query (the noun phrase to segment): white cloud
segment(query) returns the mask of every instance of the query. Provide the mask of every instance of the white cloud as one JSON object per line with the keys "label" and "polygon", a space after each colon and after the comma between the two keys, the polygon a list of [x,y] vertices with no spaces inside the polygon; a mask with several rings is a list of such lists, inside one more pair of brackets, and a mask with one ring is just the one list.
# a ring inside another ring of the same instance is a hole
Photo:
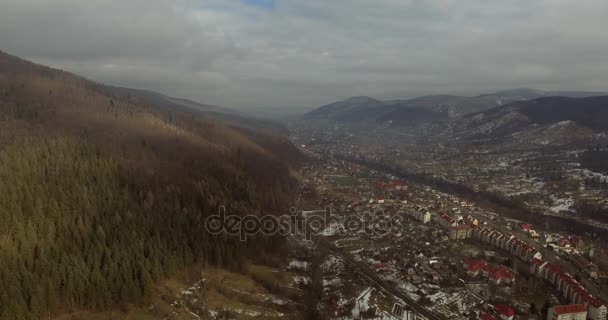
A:
{"label": "white cloud", "polygon": [[537,86],[547,89],[577,89],[602,90],[608,87],[608,66],[605,62],[608,50],[602,31],[608,27],[608,2],[601,0],[524,0],[502,1],[464,0],[306,0],[276,0],[273,8],[247,5],[238,0],[181,0],[172,2],[160,0],[90,0],[0,0],[0,42],[4,51],[76,72],[96,80],[127,86],[141,87],[196,99],[203,102],[236,107],[263,106],[313,106],[354,95],[371,95],[382,99],[435,92],[477,92],[508,87]]}

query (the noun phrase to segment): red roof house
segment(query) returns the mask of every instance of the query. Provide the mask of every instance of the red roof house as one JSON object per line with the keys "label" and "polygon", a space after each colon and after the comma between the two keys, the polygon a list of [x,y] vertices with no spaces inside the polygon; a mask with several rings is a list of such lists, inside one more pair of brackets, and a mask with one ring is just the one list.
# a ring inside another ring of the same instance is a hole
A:
{"label": "red roof house", "polygon": [[502,304],[498,304],[494,306],[496,310],[496,311],[499,315],[500,319],[505,320],[512,320],[515,314],[514,310],[510,307],[506,305]]}
{"label": "red roof house", "polygon": [[[587,314],[587,310],[584,304],[576,304],[575,305],[571,305],[555,306],[549,309],[548,314],[548,319],[560,318],[560,316],[565,317],[569,319],[586,318]],[[578,316],[577,318],[574,316]]]}
{"label": "red roof house", "polygon": [[494,271],[495,272],[490,273],[489,278],[490,282],[494,283],[494,284],[498,285],[502,283],[511,283],[514,281],[515,277],[511,271],[507,268],[505,266],[501,266]]}

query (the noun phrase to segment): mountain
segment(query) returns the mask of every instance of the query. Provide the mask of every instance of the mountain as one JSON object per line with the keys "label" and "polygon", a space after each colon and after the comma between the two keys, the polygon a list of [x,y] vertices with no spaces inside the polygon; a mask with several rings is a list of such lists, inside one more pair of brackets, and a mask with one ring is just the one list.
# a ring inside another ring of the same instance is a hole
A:
{"label": "mountain", "polygon": [[203,104],[186,99],[171,97],[155,92],[144,90],[110,86],[104,86],[100,89],[107,95],[136,103],[143,103],[151,105],[168,113],[178,111],[195,114],[200,117],[210,120],[220,121],[225,124],[238,129],[243,128],[268,131],[276,133],[280,135],[287,135],[287,130],[284,125],[279,122],[271,120],[259,118],[244,114],[238,111],[227,108]]}
{"label": "mountain", "polygon": [[487,94],[483,94],[479,97],[488,96],[495,96],[518,100],[526,100],[533,99],[541,97],[545,95],[544,91],[531,88],[517,88],[513,89],[509,89]]}
{"label": "mountain", "polygon": [[409,104],[409,101],[402,101],[398,100],[392,101],[381,101],[368,97],[363,96],[359,97],[353,97],[343,101],[336,102],[322,106],[304,115],[304,119],[313,120],[318,120],[323,119],[344,122],[367,122],[388,121],[403,125],[408,124],[415,124],[421,122],[438,120],[446,118],[444,114],[440,111]]}
{"label": "mountain", "polygon": [[358,97],[352,97],[343,101],[336,102],[316,108],[315,110],[311,111],[304,115],[304,118],[309,119],[328,119],[340,121],[359,120],[365,120],[367,116],[373,115],[375,111],[379,110],[386,103],[366,96],[360,96]]}
{"label": "mountain", "polygon": [[449,95],[430,95],[407,100],[402,100],[394,104],[395,106],[399,105],[399,108],[416,108],[427,109],[439,113],[443,113],[445,118],[446,117],[454,118],[462,115],[487,109],[501,104],[501,97],[490,96],[478,97],[473,97]]}
{"label": "mountain", "polygon": [[432,95],[403,100],[381,101],[367,97],[356,97],[322,106],[306,114],[303,118],[311,120],[326,119],[343,122],[390,121],[397,125],[413,125],[431,121],[439,121],[461,116],[465,114],[484,110],[513,101],[507,98],[493,95],[474,97],[447,95]]}
{"label": "mountain", "polygon": [[597,131],[608,130],[608,96],[596,96],[598,97],[580,98],[556,97],[545,97],[527,101],[522,101],[499,107],[494,108],[480,113],[487,118],[494,118],[499,117],[507,113],[516,112],[526,117],[531,123],[546,124],[550,124],[562,121],[572,121]]}
{"label": "mountain", "polygon": [[102,310],[108,307],[146,301],[160,281],[198,263],[203,262],[239,271],[245,259],[263,259],[280,249],[281,241],[271,237],[256,236],[246,243],[234,237],[211,234],[205,230],[205,219],[224,205],[230,214],[257,214],[276,211],[285,207],[297,182],[291,172],[301,159],[299,152],[285,137],[262,122],[223,113],[226,122],[214,118],[221,110],[145,91],[107,87],[66,72],[35,64],[0,52],[0,284],[0,319],[47,319],[64,311],[83,309]]}
{"label": "mountain", "polygon": [[237,114],[237,111],[227,108],[216,106],[203,104],[186,99],[170,97],[163,94],[147,90],[129,88],[106,85],[100,88],[108,95],[119,96],[125,99],[129,99],[135,102],[138,100],[141,102],[156,104],[158,106],[163,106],[175,108],[181,108],[186,107],[198,111],[209,113]]}
{"label": "mountain", "polygon": [[[596,143],[608,129],[608,96],[593,96],[596,92],[581,92],[573,91],[551,92],[522,88],[472,97],[445,95],[426,96],[404,100],[381,101],[366,97],[356,97],[326,105],[316,109],[306,115],[304,119],[311,121],[322,119],[347,123],[354,125],[363,124],[375,126],[381,131],[385,123],[390,127],[399,130],[401,126],[410,136],[420,132],[423,137],[463,141],[485,141],[491,143],[511,143],[523,145],[552,146]],[[583,96],[583,98],[556,96],[544,96],[552,93],[576,96]]]}
{"label": "mountain", "polygon": [[541,144],[548,144],[552,141],[572,142],[577,141],[590,141],[596,133],[601,133],[608,130],[608,96],[598,96],[586,98],[546,97],[516,102],[477,113],[467,115],[453,125],[455,134],[460,137],[491,137],[495,138],[506,137],[512,137],[522,142],[532,142],[536,141]]}
{"label": "mountain", "polygon": [[448,120],[449,116],[448,113],[443,110],[432,108],[428,108],[418,105],[409,103],[410,102],[405,102],[389,104],[375,120],[378,121],[390,121],[392,125],[416,125],[418,124],[435,122]]}
{"label": "mountain", "polygon": [[568,91],[547,91],[525,88],[519,88],[476,96],[440,95],[431,95],[409,99],[382,101],[367,97],[356,97],[322,106],[311,111],[304,115],[304,119],[313,120],[325,119],[343,122],[361,122],[390,121],[396,125],[412,125],[430,122],[444,121],[448,119],[454,119],[486,110],[520,101],[525,101],[543,97],[558,96],[579,98],[605,95],[600,92]]}

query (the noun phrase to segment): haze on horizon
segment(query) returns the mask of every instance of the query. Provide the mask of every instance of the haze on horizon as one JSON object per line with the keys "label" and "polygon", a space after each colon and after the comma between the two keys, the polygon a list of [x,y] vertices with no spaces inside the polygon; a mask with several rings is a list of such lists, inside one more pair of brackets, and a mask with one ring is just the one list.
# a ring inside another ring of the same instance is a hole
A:
{"label": "haze on horizon", "polygon": [[575,90],[604,91],[608,88],[608,42],[604,40],[608,22],[608,0],[523,0],[501,1],[463,0],[296,0],[201,0],[197,1],[119,0],[3,0],[0,4],[0,50],[38,62],[74,72],[104,83],[149,89],[206,103],[239,108],[316,106],[355,95],[366,95],[386,99],[434,93],[478,93],[518,87],[531,87],[550,90],[570,89]]}

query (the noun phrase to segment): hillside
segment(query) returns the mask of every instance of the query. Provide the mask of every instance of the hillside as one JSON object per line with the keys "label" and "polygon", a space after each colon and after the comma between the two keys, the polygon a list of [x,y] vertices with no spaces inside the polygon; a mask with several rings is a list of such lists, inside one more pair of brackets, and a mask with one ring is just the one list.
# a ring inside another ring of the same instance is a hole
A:
{"label": "hillside", "polygon": [[517,102],[507,105],[498,107],[464,117],[461,125],[474,126],[483,126],[493,130],[502,129],[506,123],[512,123],[514,122],[506,119],[517,119],[518,124],[515,128],[520,129],[528,125],[548,125],[566,121],[570,121],[578,125],[587,127],[599,132],[608,129],[608,96],[598,96],[600,97],[580,98],[554,97],[547,97],[524,101]]}
{"label": "hillside", "polygon": [[318,120],[322,119],[343,122],[364,122],[391,121],[396,125],[416,125],[452,119],[456,121],[460,118],[470,114],[474,114],[488,110],[496,109],[516,103],[540,99],[551,99],[564,97],[563,101],[555,101],[559,104],[565,104],[568,97],[575,98],[589,98],[604,94],[600,92],[566,91],[546,91],[524,88],[520,88],[476,96],[440,95],[423,96],[411,99],[382,101],[367,97],[354,97],[319,107],[304,115],[304,119],[311,120]]}
{"label": "hillside", "polygon": [[537,99],[532,101],[519,103],[511,107],[529,118],[533,122],[542,124],[553,123],[561,121],[572,121],[598,131],[604,130],[608,130],[608,96],[599,96],[579,99],[562,97],[550,97]]}
{"label": "hillside", "polygon": [[311,120],[327,119],[342,122],[364,122],[391,121],[396,125],[413,125],[444,120],[461,116],[465,114],[485,110],[500,105],[504,101],[511,101],[506,98],[491,95],[487,96],[472,97],[448,95],[433,95],[404,100],[379,101],[368,97],[356,97],[322,106],[306,114],[303,118]]}
{"label": "hillside", "polygon": [[592,143],[603,143],[603,134],[608,128],[606,124],[608,120],[608,97],[604,96],[584,98],[546,97],[524,101],[520,101],[465,116],[452,122],[449,127],[442,135],[446,136],[455,137],[463,142],[483,140],[489,143],[508,142],[516,146],[530,146],[541,147],[545,146],[588,145]]}
{"label": "hillside", "polygon": [[204,219],[224,205],[230,213],[254,214],[283,208],[296,181],[290,174],[291,167],[301,159],[297,150],[274,130],[258,129],[259,125],[242,125],[237,121],[227,124],[188,108],[173,108],[173,104],[108,93],[107,88],[72,74],[31,63],[0,52],[0,284],[0,319],[39,319],[48,315],[84,307],[99,310],[118,303],[124,304],[145,299],[157,282],[192,264],[203,261],[237,270],[245,258],[260,259],[278,249],[281,242],[260,237],[244,243],[235,238],[212,235],[204,230]]}
{"label": "hillside", "polygon": [[402,104],[393,104],[382,114],[375,119],[379,121],[390,121],[394,125],[414,125],[447,120],[449,117],[448,113],[435,109],[412,105],[408,103]]}
{"label": "hillside", "polygon": [[493,95],[473,97],[450,95],[432,95],[430,96],[425,96],[412,99],[399,101],[399,104],[406,107],[412,107],[430,110],[437,113],[443,113],[445,117],[454,118],[468,113],[480,111],[497,106],[501,104],[508,99],[504,97]]}
{"label": "hillside", "polygon": [[281,135],[287,135],[286,128],[278,122],[244,115],[237,111],[227,108],[204,104],[186,99],[171,97],[155,92],[144,90],[110,86],[104,86],[100,89],[107,95],[137,104],[143,103],[155,106],[158,109],[170,113],[179,111],[194,114],[199,117],[220,121],[226,125],[235,128],[245,128],[258,130]]}
{"label": "hillside", "polygon": [[385,106],[384,102],[365,96],[358,97],[352,97],[343,101],[336,102],[326,105],[317,108],[304,115],[304,118],[309,119],[327,119],[341,121],[366,120],[370,115],[373,116],[376,110],[381,110],[381,106]]}

